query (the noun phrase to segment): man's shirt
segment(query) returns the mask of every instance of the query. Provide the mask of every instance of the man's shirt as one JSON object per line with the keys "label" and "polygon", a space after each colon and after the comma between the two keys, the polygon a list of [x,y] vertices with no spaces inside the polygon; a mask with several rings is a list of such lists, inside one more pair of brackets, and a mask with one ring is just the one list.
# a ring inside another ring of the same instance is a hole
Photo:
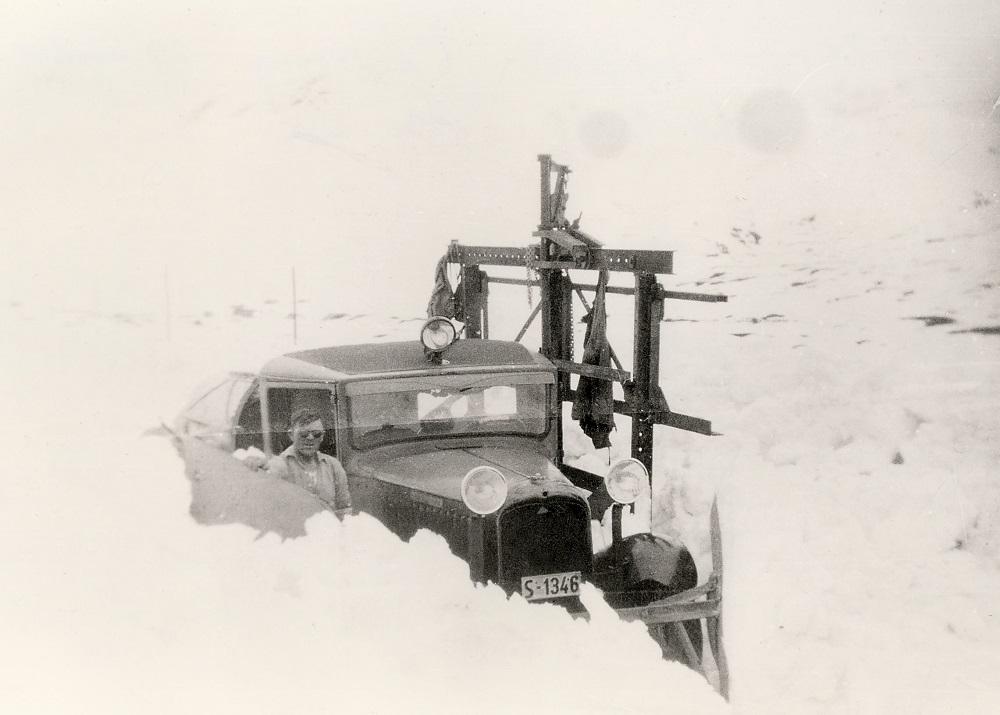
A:
{"label": "man's shirt", "polygon": [[268,472],[311,492],[338,514],[346,513],[352,508],[346,472],[338,460],[330,455],[317,452],[315,462],[303,462],[295,452],[293,447],[289,447],[280,454],[273,457],[268,464]]}

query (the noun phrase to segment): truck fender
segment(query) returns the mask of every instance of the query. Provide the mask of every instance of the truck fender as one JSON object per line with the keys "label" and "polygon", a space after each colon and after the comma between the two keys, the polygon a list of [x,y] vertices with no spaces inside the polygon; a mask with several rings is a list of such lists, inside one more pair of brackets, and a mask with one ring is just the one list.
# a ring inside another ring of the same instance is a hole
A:
{"label": "truck fender", "polygon": [[[665,538],[651,533],[642,533],[626,537],[595,557],[595,578],[604,591],[606,601],[614,608],[631,608],[640,607],[697,586],[698,578],[696,565],[688,549]],[[684,649],[674,632],[666,625],[650,625],[649,629],[667,659],[685,662]],[[694,651],[700,655],[703,641],[701,623],[697,621],[687,621],[683,625]]]}
{"label": "truck fender", "polygon": [[641,533],[628,536],[595,557],[595,577],[611,605],[618,608],[638,607],[696,586],[698,579],[697,569],[689,550],[682,545],[677,545],[665,538],[651,533]]}

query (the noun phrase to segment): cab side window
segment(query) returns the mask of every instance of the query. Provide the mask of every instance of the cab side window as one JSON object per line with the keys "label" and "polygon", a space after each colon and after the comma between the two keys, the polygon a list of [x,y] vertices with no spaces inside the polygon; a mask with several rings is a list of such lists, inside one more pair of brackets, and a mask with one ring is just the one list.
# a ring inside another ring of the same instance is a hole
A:
{"label": "cab side window", "polygon": [[[236,449],[246,449],[253,447],[263,451],[264,446],[261,409],[259,388],[255,385],[244,402],[240,396],[233,410],[239,410],[239,416],[237,420],[237,431],[235,441]],[[242,402],[242,409],[239,408]]]}
{"label": "cab side window", "polygon": [[268,412],[271,434],[271,449],[277,455],[292,444],[288,434],[291,415],[296,411],[303,408],[313,409],[321,414],[326,430],[325,436],[319,451],[336,457],[336,450],[332,391],[325,388],[297,388],[269,387],[267,391]]}
{"label": "cab side window", "polygon": [[226,410],[229,400],[232,383],[227,381],[211,390],[188,410],[187,417],[190,421],[206,427],[218,427],[225,424]]}
{"label": "cab side window", "polygon": [[181,427],[184,434],[194,436],[204,441],[215,443],[226,448],[232,448],[234,443],[239,441],[239,427],[234,435],[235,415],[244,395],[253,383],[252,377],[243,375],[230,375],[224,381],[205,391],[185,410]]}

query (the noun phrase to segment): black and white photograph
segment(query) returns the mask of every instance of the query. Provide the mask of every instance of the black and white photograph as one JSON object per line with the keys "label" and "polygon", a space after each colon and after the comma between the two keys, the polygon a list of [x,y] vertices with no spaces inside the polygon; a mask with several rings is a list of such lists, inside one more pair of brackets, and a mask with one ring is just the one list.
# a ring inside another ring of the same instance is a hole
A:
{"label": "black and white photograph", "polygon": [[0,357],[4,466],[0,481],[0,711],[9,713],[414,714],[518,713],[851,714],[1000,713],[1000,5],[990,0],[684,2],[161,2],[10,2],[0,10]]}

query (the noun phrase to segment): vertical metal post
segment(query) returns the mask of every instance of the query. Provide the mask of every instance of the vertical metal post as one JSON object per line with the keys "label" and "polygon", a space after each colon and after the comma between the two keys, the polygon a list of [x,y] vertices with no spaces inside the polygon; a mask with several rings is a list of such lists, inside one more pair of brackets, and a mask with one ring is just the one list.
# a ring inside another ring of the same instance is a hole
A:
{"label": "vertical metal post", "polygon": [[331,456],[338,457],[340,450],[338,450],[338,445],[347,443],[340,441],[342,421],[339,414],[340,404],[337,392],[337,387],[334,385],[330,391],[329,400],[329,412],[332,423],[328,429],[333,432],[333,448]]}
{"label": "vertical metal post", "polygon": [[489,279],[488,274],[484,271],[480,271],[481,283],[481,305],[482,325],[481,336],[485,339],[489,339]]}
{"label": "vertical metal post", "polygon": [[469,519],[467,527],[467,534],[469,549],[469,557],[470,575],[473,581],[480,583],[486,583],[487,577],[485,563],[485,546],[483,536],[484,530],[482,517],[474,516]]}
{"label": "vertical metal post", "polygon": [[[659,297],[661,286],[655,283],[652,294],[653,298],[650,307],[650,320],[649,327],[650,333],[649,358],[648,362],[649,368],[649,380],[651,392],[658,394],[660,361],[661,333],[661,326],[664,316],[664,299]],[[653,405],[653,409],[662,409],[663,405]]]}
{"label": "vertical metal post", "polygon": [[652,328],[653,306],[656,283],[654,275],[647,273],[636,273],[633,369],[632,403],[632,456],[644,464],[650,475],[650,487],[652,491],[653,431],[653,421],[651,415],[651,398],[653,393],[651,379],[651,360],[657,351],[652,344],[653,333]]}
{"label": "vertical metal post", "polygon": [[[560,307],[560,323],[562,330],[560,337],[560,343],[562,347],[561,359],[572,362],[574,361],[573,303],[572,281],[568,274],[564,274],[560,270],[560,288],[561,292]],[[564,395],[569,393],[571,386],[570,373],[562,373],[562,387]]]}
{"label": "vertical metal post", "polygon": [[[547,358],[569,360],[572,355],[572,296],[570,282],[559,269],[546,268],[539,271],[539,278],[541,295],[542,333],[541,353]],[[540,218],[539,229],[544,231],[553,228],[551,178],[552,164],[551,155],[542,154],[537,156],[540,163]],[[562,413],[562,402],[570,389],[569,374],[558,373],[556,388],[558,400],[556,419],[557,445],[556,464],[561,464],[563,452]],[[554,254],[552,242],[546,238],[540,238],[539,260],[544,261],[550,260]]]}
{"label": "vertical metal post", "polygon": [[[552,227],[551,191],[551,169],[552,163],[551,156],[546,154],[541,154],[537,156],[540,163],[540,215],[539,230],[545,230]],[[546,254],[543,252],[542,260],[545,260]]]}
{"label": "vertical metal post", "polygon": [[611,507],[612,544],[616,546],[622,543],[622,513],[624,508],[622,504],[617,503],[613,503]]}
{"label": "vertical metal post", "polygon": [[[649,396],[648,405],[651,410],[659,410],[667,408],[662,393],[659,387],[661,325],[664,315],[664,300],[660,295],[662,286],[654,282],[652,289],[652,301],[649,306],[649,331],[648,358],[646,362],[648,372]],[[652,470],[653,452],[654,422],[652,417],[648,424],[648,444],[649,464],[645,463],[650,475],[650,493],[649,518],[652,525],[653,511],[652,486],[653,478]]]}
{"label": "vertical metal post", "polygon": [[269,457],[273,456],[271,433],[270,411],[267,381],[262,379],[259,386],[259,390],[261,410],[261,425],[264,450],[265,454]]}
{"label": "vertical metal post", "polygon": [[462,265],[462,299],[463,321],[465,325],[465,338],[479,338],[483,337],[482,331],[483,325],[482,317],[483,313],[482,287],[483,283],[483,272],[475,265]]}
{"label": "vertical metal post", "polygon": [[[570,300],[571,296],[568,282],[559,269],[544,269],[540,271],[542,327],[542,343],[541,352],[546,358],[559,360],[570,359],[567,355],[567,348],[571,347],[572,336],[571,331]],[[560,372],[556,375],[557,409],[556,415],[557,453],[556,463],[561,464],[563,452],[562,413],[562,402],[568,393],[570,375]],[[548,251],[549,240],[541,239],[543,255]]]}

